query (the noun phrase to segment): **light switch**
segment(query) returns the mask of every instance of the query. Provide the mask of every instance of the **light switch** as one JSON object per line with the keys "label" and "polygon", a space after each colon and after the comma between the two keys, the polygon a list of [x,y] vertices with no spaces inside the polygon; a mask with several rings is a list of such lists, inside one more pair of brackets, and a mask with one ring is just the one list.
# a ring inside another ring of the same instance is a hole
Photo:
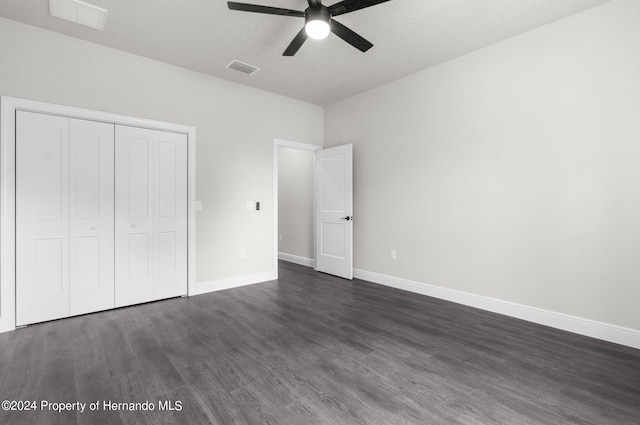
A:
{"label": "light switch", "polygon": [[201,211],[202,209],[202,201],[196,201],[195,204],[195,210],[197,211]]}

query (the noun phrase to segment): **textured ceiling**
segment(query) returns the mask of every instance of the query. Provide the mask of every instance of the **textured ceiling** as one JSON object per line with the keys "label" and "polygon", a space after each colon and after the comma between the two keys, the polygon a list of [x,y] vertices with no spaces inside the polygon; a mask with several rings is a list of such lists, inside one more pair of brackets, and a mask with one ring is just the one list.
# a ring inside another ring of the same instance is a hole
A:
{"label": "textured ceiling", "polygon": [[[363,54],[332,34],[327,39],[319,41],[309,39],[294,57],[283,57],[282,52],[305,23],[303,18],[230,11],[223,0],[84,0],[89,3],[109,10],[104,33],[49,16],[49,0],[0,0],[0,16],[114,48],[320,105],[326,105],[459,56],[603,3],[609,0],[394,0],[335,18],[373,43],[375,47]],[[308,4],[305,0],[236,0],[249,3],[304,10]],[[233,58],[262,68],[256,74],[249,76],[224,68]],[[324,5],[334,4],[339,0],[323,0]]]}

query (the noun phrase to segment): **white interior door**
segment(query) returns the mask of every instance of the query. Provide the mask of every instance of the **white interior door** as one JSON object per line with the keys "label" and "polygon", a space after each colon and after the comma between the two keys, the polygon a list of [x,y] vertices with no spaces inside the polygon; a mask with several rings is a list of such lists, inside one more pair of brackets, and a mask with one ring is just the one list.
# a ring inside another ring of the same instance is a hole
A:
{"label": "white interior door", "polygon": [[18,111],[16,115],[16,322],[18,326],[69,316],[69,118]]}
{"label": "white interior door", "polygon": [[116,286],[115,303],[116,307],[187,294],[187,196],[187,144],[186,135],[125,126],[116,126],[116,201],[115,210]]}
{"label": "white interior door", "polygon": [[114,125],[92,121],[71,119],[70,124],[70,273],[70,315],[75,315],[113,308],[114,304]]}
{"label": "white interior door", "polygon": [[352,144],[316,151],[316,247],[315,270],[349,279],[353,278],[353,260],[352,245],[353,223],[353,209]]}

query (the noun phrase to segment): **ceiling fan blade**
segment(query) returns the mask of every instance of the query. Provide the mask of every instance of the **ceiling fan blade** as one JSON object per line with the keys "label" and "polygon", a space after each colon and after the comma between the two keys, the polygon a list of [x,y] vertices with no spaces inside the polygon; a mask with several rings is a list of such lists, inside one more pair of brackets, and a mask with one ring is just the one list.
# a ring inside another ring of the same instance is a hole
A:
{"label": "ceiling fan blade", "polygon": [[361,51],[365,52],[371,48],[374,45],[350,29],[331,18],[330,26],[332,32],[345,41]]}
{"label": "ceiling fan blade", "polygon": [[267,14],[288,16],[297,17],[304,17],[305,13],[302,11],[266,6],[250,4],[233,2],[227,2],[229,9],[234,10]]}
{"label": "ceiling fan blade", "polygon": [[306,29],[303,27],[301,31],[297,34],[285,51],[284,50],[283,56],[293,56],[300,48],[307,38]]}
{"label": "ceiling fan blade", "polygon": [[313,8],[316,7],[321,6],[321,0],[308,0],[308,2],[309,6]]}
{"label": "ceiling fan blade", "polygon": [[344,0],[328,7],[329,10],[332,16],[337,16],[372,6],[389,1],[390,0]]}

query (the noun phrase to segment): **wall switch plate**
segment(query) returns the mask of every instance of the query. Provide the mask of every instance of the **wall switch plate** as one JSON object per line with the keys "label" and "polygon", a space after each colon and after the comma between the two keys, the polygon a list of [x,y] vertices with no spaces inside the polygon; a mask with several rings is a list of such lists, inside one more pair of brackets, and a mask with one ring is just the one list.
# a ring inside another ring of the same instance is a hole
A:
{"label": "wall switch plate", "polygon": [[246,202],[245,206],[247,210],[252,210],[254,209],[254,205],[253,201],[246,201]]}
{"label": "wall switch plate", "polygon": [[196,201],[195,204],[195,210],[197,211],[201,211],[202,209],[202,201]]}
{"label": "wall switch plate", "polygon": [[240,258],[246,258],[246,251],[245,249],[241,249],[240,252]]}
{"label": "wall switch plate", "polygon": [[280,241],[284,240],[283,239],[283,238],[282,234],[279,234],[278,239]]}
{"label": "wall switch plate", "polygon": [[396,260],[397,258],[397,254],[396,250],[392,249],[390,252],[390,256],[392,260]]}

